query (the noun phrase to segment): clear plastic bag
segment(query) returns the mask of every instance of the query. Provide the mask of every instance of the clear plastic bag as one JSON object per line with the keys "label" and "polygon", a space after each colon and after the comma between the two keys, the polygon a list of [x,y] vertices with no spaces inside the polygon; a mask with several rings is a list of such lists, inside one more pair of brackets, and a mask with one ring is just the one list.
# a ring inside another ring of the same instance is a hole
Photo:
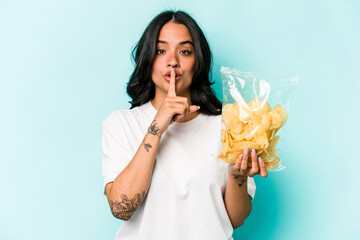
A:
{"label": "clear plastic bag", "polygon": [[[281,163],[278,155],[280,150],[279,143],[280,136],[283,134],[283,127],[288,117],[290,102],[296,85],[298,81],[298,76],[288,79],[270,80],[266,80],[249,72],[243,72],[223,66],[220,71],[221,71],[223,93],[222,122],[222,151],[218,156],[222,161],[234,163],[245,148],[255,149],[258,156],[262,158],[265,163],[267,170],[274,171],[278,171],[285,168]],[[251,160],[249,159],[248,165],[251,166]]]}

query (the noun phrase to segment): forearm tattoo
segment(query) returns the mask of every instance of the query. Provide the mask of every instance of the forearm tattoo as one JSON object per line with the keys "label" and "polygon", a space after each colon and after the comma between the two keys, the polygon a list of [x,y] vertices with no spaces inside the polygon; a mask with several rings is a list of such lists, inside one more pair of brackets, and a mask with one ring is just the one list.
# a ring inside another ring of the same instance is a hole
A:
{"label": "forearm tattoo", "polygon": [[153,121],[148,129],[148,133],[154,135],[158,136],[160,139],[159,130],[160,130],[158,124],[156,120],[153,120]]}
{"label": "forearm tattoo", "polygon": [[134,198],[129,200],[127,196],[125,194],[121,194],[121,200],[120,202],[116,201],[110,201],[110,206],[112,214],[117,218],[125,220],[129,220],[132,215],[145,197],[145,192],[144,190],[141,194],[139,193],[134,196]]}
{"label": "forearm tattoo", "polygon": [[245,182],[245,180],[241,180],[240,183],[238,183],[239,188],[243,187],[242,186]]}
{"label": "forearm tattoo", "polygon": [[145,143],[145,139],[143,142],[145,150],[146,150],[148,153],[151,147],[152,149],[152,145],[148,144],[150,143]]}
{"label": "forearm tattoo", "polygon": [[[239,188],[243,187],[241,186],[247,181],[243,179],[243,180],[240,181],[240,183],[238,183]],[[235,179],[239,178],[241,175],[232,174],[232,175],[234,178]]]}

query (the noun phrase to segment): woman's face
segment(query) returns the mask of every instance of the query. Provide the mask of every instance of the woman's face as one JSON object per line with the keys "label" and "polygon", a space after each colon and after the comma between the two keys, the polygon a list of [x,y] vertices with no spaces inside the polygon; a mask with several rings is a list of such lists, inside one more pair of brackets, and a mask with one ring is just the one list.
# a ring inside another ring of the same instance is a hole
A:
{"label": "woman's face", "polygon": [[161,95],[166,96],[169,88],[170,76],[170,65],[174,67],[176,74],[176,94],[179,96],[190,96],[190,86],[192,81],[195,62],[195,55],[192,36],[185,25],[172,22],[169,22],[161,28],[157,43],[156,57],[155,58],[152,69],[152,79],[155,85],[156,95]]}

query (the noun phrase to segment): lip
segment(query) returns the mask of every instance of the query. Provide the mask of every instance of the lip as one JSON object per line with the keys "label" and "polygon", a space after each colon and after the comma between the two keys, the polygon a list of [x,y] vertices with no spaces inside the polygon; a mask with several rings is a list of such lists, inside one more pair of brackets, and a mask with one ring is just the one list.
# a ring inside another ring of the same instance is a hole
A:
{"label": "lip", "polygon": [[[175,81],[178,81],[181,77],[183,75],[180,75],[176,74]],[[164,76],[167,81],[170,82],[170,75],[166,75]]]}

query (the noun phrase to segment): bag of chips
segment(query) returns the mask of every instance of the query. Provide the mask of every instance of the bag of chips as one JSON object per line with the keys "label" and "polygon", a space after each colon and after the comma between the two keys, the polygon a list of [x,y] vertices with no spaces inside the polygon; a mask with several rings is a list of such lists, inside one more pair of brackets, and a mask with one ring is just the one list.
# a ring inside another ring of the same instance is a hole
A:
{"label": "bag of chips", "polygon": [[[279,140],[282,133],[282,128],[287,121],[290,101],[292,97],[293,91],[298,81],[298,77],[294,77],[290,79],[266,80],[249,72],[243,72],[223,66],[221,70],[223,95],[222,118],[222,152],[217,157],[225,162],[234,163],[245,148],[255,149],[258,156],[262,158],[268,171],[278,171],[285,168],[281,163],[279,156]],[[251,157],[248,161],[248,166],[251,166]]]}

